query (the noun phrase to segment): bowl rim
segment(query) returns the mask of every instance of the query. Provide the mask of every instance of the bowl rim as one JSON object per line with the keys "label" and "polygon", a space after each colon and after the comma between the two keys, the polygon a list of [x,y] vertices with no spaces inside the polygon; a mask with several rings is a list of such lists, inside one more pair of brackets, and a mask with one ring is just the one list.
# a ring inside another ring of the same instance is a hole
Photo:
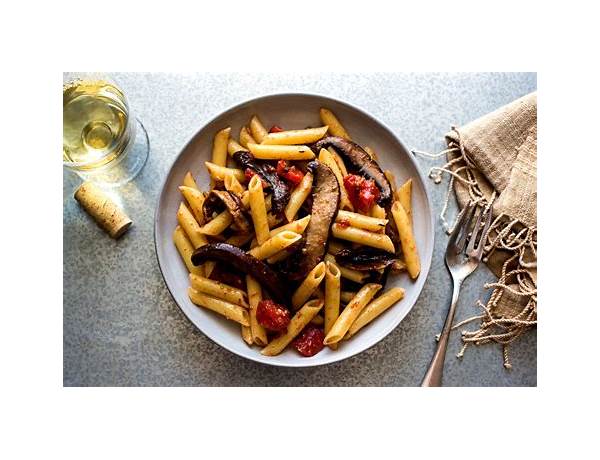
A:
{"label": "bowl rim", "polygon": [[[366,111],[351,103],[318,93],[296,92],[271,93],[255,97],[230,106],[205,122],[191,135],[172,162],[162,182],[155,209],[154,218],[154,247],[159,269],[165,285],[173,301],[187,320],[200,332],[206,337],[224,349],[236,356],[258,363],[277,367],[298,368],[305,368],[322,366],[342,361],[364,352],[377,344],[391,333],[405,319],[419,299],[426,284],[431,266],[435,244],[435,219],[429,190],[425,185],[427,181],[411,151],[386,123],[382,122]],[[217,339],[209,336],[190,318],[175,297],[166,279],[159,255],[157,234],[159,225],[158,217],[161,203],[166,192],[166,185],[174,166],[197,136],[204,128],[224,115],[237,110],[247,105],[261,101],[279,97],[291,97],[317,98],[326,101],[331,101],[359,113],[379,125],[393,137],[408,154],[407,156],[417,172],[424,189],[429,218],[430,230],[426,240],[431,241],[431,248],[426,255],[425,262],[421,267],[421,274],[425,279],[412,305],[395,325],[391,323],[379,334],[374,338],[373,342],[363,348],[345,355],[334,354],[332,358],[318,362],[307,360],[306,364],[280,362],[261,355],[242,355]]]}

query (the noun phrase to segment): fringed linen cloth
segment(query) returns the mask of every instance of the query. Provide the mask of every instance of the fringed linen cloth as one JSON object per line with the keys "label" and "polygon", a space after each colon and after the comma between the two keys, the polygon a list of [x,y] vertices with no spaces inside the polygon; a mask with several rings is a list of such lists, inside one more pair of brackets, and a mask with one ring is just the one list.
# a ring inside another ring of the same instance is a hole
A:
{"label": "fringed linen cloth", "polygon": [[446,232],[452,231],[445,218],[450,194],[453,188],[461,210],[471,199],[481,206],[492,208],[493,220],[485,245],[483,261],[498,278],[498,282],[485,284],[485,289],[494,289],[487,303],[477,302],[483,313],[453,325],[454,329],[477,320],[481,321],[477,330],[462,332],[463,346],[457,356],[462,357],[468,346],[494,342],[503,345],[504,367],[511,368],[508,352],[508,345],[537,323],[537,95],[532,93],[517,100],[460,128],[453,127],[445,136],[448,148],[438,155],[447,154],[447,162],[444,166],[431,168],[430,176],[439,184],[442,173],[451,175],[445,204],[441,216]]}

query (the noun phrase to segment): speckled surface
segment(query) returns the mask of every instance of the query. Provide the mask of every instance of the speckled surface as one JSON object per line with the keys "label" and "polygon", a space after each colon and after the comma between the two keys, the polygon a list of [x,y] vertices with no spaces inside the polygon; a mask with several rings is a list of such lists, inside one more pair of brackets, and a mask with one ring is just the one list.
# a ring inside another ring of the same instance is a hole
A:
{"label": "speckled surface", "polygon": [[[314,92],[345,100],[364,109],[389,126],[409,147],[435,152],[444,148],[443,135],[451,125],[460,125],[536,89],[535,73],[475,73],[467,74],[317,74],[311,75],[221,74],[182,75],[170,74],[111,74],[129,97],[130,105],[147,129],[151,145],[149,161],[135,181],[116,190],[135,225],[119,242],[105,235],[71,197],[80,179],[65,171],[63,190],[63,239],[64,245],[63,296],[64,386],[334,386],[418,386],[435,348],[434,336],[441,329],[451,296],[450,279],[443,261],[446,237],[438,224],[432,266],[425,288],[413,310],[391,334],[374,347],[350,359],[323,367],[299,369],[277,368],[248,361],[220,348],[189,323],[171,298],[162,279],[155,256],[153,236],[154,209],[161,184],[178,152],[197,129],[223,110],[242,101],[270,93],[293,91]],[[447,386],[535,386],[537,382],[537,343],[534,329],[511,347],[512,371],[503,369],[500,349],[492,344],[467,350],[462,360],[453,357],[460,348],[459,332],[451,336],[443,383]],[[493,277],[483,265],[463,285],[457,312],[457,320],[476,314],[475,300],[490,296],[481,286]],[[428,182],[435,211],[440,212],[446,187]],[[425,172],[434,163],[425,159],[417,159]]]}

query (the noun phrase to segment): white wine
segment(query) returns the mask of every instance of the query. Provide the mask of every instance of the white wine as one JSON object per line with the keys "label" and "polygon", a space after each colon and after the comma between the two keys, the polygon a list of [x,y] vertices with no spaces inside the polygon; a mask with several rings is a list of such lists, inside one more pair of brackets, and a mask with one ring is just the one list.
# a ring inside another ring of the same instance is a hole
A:
{"label": "white wine", "polygon": [[113,84],[100,80],[95,81],[77,80],[63,86],[63,162],[79,163],[78,168],[91,169],[103,166],[119,158],[126,150],[135,136],[134,129],[129,121],[129,112],[127,103],[122,91]]}

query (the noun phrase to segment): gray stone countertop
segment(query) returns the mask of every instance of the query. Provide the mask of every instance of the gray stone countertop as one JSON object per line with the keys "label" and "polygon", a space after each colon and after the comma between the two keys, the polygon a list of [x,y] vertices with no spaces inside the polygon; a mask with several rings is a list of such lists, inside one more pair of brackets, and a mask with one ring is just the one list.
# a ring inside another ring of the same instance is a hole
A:
{"label": "gray stone countertop", "polygon": [[[81,179],[65,170],[63,184],[63,382],[67,386],[418,386],[435,348],[434,335],[441,330],[451,295],[451,283],[443,258],[447,237],[437,220],[432,268],[418,302],[400,325],[381,342],[359,355],[329,366],[298,369],[274,367],[251,362],[222,349],[201,333],[185,317],[170,296],[157,265],[153,235],[153,217],[162,182],[179,151],[200,126],[224,110],[247,99],[278,92],[314,92],[337,98],[359,106],[390,127],[409,147],[436,153],[444,148],[443,135],[453,125],[461,125],[536,89],[536,75],[531,73],[386,74],[170,74],[120,73],[111,75],[126,93],[133,111],[148,131],[151,151],[146,166],[134,181],[116,190],[135,224],[125,236],[116,242],[101,231],[71,196]],[[495,344],[469,348],[461,360],[455,357],[461,346],[459,331],[452,334],[446,359],[444,382],[446,386],[535,386],[537,382],[537,341],[535,330],[528,332],[511,347],[512,371],[503,368],[501,348]],[[475,301],[488,298],[490,293],[482,285],[494,277],[483,265],[466,281],[461,292],[456,320],[479,314]],[[435,212],[440,213],[448,179],[438,186],[428,181]],[[424,173],[436,162],[423,158],[417,159]],[[455,215],[454,201],[449,214]]]}

